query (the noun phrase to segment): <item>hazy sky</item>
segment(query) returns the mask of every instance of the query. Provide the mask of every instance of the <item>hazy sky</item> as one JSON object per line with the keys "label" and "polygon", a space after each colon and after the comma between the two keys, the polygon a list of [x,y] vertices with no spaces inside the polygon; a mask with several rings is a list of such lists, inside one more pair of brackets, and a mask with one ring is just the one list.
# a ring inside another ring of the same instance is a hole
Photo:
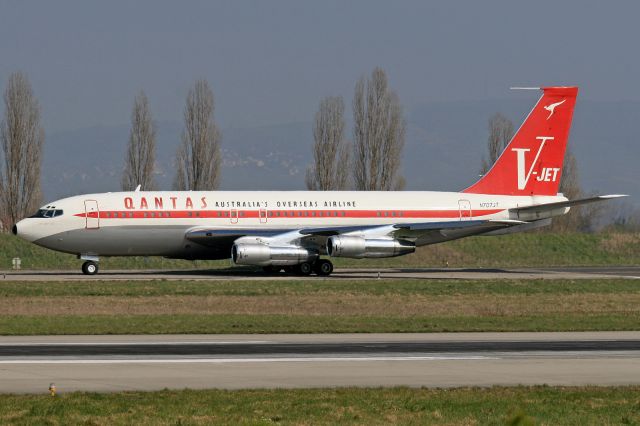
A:
{"label": "hazy sky", "polygon": [[248,126],[311,120],[321,96],[342,94],[349,104],[356,79],[378,65],[387,70],[392,85],[407,108],[428,101],[499,98],[522,95],[508,91],[510,85],[579,84],[583,100],[640,100],[640,58],[638,54],[640,2],[568,1],[446,1],[435,3],[424,1],[258,1],[254,2],[174,1],[0,1],[0,83],[3,88],[9,74],[17,69],[27,71],[42,106],[46,131],[128,123],[134,92],[144,88],[150,99],[156,120],[180,120],[187,88],[198,78],[208,78],[216,95],[217,119],[224,126]]}

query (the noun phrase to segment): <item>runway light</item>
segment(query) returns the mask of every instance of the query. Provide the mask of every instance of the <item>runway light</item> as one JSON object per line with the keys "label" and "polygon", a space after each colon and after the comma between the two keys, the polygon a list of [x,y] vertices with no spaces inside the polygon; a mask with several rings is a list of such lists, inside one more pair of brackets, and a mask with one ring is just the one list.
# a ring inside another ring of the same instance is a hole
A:
{"label": "runway light", "polygon": [[50,396],[55,397],[57,389],[55,384],[54,383],[50,383],[48,390],[49,390]]}

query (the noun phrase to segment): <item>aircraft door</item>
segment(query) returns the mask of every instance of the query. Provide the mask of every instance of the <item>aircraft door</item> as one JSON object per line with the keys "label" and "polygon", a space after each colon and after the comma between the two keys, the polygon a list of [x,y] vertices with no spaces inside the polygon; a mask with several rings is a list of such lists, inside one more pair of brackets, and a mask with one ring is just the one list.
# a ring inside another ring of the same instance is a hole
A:
{"label": "aircraft door", "polygon": [[230,222],[233,224],[237,224],[238,222],[238,210],[236,209],[231,209],[230,212]]}
{"label": "aircraft door", "polygon": [[97,200],[85,200],[84,203],[85,207],[86,229],[99,229],[99,209]]}
{"label": "aircraft door", "polygon": [[461,221],[466,220],[472,220],[472,213],[471,204],[469,200],[459,200],[458,205],[459,203],[459,216]]}
{"label": "aircraft door", "polygon": [[267,223],[267,210],[263,208],[262,207],[259,211],[259,219],[260,223]]}

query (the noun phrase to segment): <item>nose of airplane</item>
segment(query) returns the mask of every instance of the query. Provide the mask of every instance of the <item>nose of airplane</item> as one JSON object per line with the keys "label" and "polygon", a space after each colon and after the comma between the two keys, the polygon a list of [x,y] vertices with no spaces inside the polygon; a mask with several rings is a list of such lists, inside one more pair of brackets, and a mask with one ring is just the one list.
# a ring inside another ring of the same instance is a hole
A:
{"label": "nose of airplane", "polygon": [[12,227],[12,233],[17,236],[28,241],[32,242],[41,237],[38,231],[39,231],[38,227],[34,227],[34,223],[30,222],[34,219],[27,218],[20,221]]}

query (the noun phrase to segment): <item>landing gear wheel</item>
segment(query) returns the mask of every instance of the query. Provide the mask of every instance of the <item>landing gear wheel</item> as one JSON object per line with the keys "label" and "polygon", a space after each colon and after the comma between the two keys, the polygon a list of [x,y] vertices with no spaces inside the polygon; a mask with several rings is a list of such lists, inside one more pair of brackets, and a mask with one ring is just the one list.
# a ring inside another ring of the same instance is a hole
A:
{"label": "landing gear wheel", "polygon": [[98,273],[99,268],[97,263],[92,261],[85,261],[82,266],[82,270],[83,274],[88,275],[94,275]]}
{"label": "landing gear wheel", "polygon": [[300,275],[307,276],[311,274],[313,269],[312,265],[308,262],[304,262],[296,266],[296,270]]}
{"label": "landing gear wheel", "polygon": [[278,273],[283,269],[279,266],[269,265],[271,266],[264,266],[263,269],[264,272],[270,274],[276,274]]}
{"label": "landing gear wheel", "polygon": [[314,268],[314,272],[319,276],[329,276],[333,271],[333,265],[331,261],[324,259],[320,259],[315,263]]}

